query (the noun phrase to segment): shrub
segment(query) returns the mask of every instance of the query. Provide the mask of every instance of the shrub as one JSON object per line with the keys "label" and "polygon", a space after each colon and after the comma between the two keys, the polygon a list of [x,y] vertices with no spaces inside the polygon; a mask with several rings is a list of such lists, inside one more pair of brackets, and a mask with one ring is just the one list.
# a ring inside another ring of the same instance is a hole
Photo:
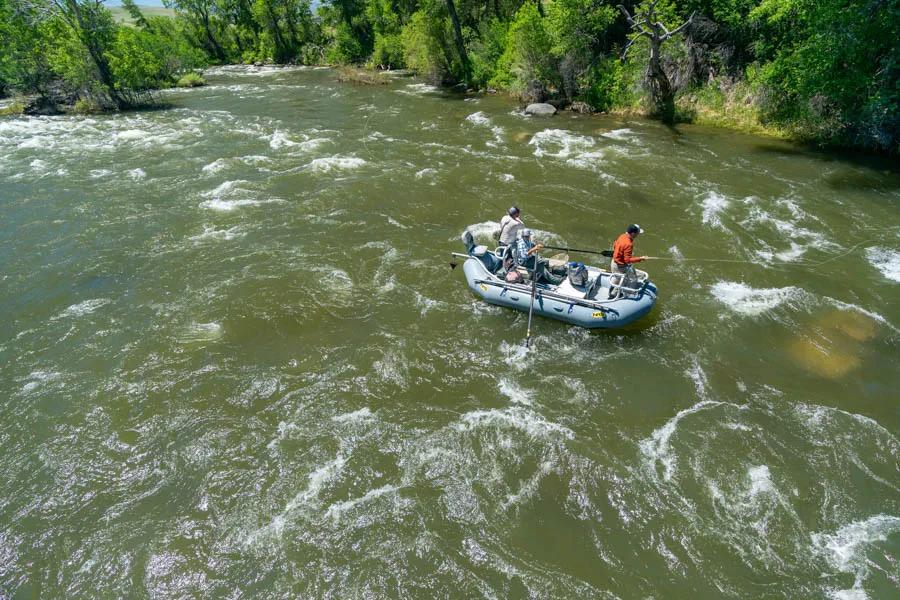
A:
{"label": "shrub", "polygon": [[189,72],[178,79],[176,83],[176,87],[189,88],[197,87],[206,85],[206,82],[200,74],[195,72]]}

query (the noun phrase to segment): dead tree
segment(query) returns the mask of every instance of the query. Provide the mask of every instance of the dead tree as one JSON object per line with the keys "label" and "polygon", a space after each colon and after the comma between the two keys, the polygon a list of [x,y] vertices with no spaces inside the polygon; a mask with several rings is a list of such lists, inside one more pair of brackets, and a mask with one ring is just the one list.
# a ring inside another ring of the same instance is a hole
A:
{"label": "dead tree", "polygon": [[695,14],[690,15],[688,20],[670,32],[658,18],[655,9],[658,0],[652,0],[646,7],[636,12],[634,17],[621,5],[617,5],[634,32],[633,36],[623,50],[621,59],[624,61],[631,46],[641,37],[645,37],[649,40],[650,52],[649,62],[646,74],[646,82],[651,100],[651,115],[660,117],[665,123],[674,123],[675,108],[674,103],[674,90],[661,64],[660,51],[662,44],[672,37],[679,34],[691,24]]}

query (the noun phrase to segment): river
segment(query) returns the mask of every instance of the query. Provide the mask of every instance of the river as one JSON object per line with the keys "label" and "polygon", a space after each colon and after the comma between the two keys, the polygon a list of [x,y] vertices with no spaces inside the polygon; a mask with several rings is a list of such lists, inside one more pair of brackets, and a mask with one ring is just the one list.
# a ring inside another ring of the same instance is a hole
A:
{"label": "river", "polygon": [[[900,392],[900,174],[884,163],[816,153],[781,142],[711,129],[605,116],[527,117],[505,97],[457,97],[402,76],[381,87],[340,84],[329,69],[228,67],[210,71],[208,87],[166,92],[170,109],[97,116],[0,119],[0,577],[0,597],[457,598],[896,598],[900,569]],[[652,314],[627,330],[589,332],[550,320],[536,319],[532,349],[523,348],[527,315],[482,304],[448,263],[466,226],[488,243],[493,224],[514,203],[540,240],[582,248],[606,249],[631,221],[643,225],[636,252],[666,259],[645,263],[661,294]]]}

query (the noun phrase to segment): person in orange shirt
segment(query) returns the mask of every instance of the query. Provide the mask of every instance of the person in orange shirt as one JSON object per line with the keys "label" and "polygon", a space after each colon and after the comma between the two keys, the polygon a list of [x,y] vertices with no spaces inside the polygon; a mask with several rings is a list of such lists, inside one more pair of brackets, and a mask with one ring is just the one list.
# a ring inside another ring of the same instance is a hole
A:
{"label": "person in orange shirt", "polygon": [[615,241],[613,251],[613,257],[611,263],[611,272],[626,274],[633,270],[632,264],[646,260],[647,256],[633,256],[634,241],[642,231],[641,227],[636,224],[632,224],[627,227],[626,232],[620,235]]}

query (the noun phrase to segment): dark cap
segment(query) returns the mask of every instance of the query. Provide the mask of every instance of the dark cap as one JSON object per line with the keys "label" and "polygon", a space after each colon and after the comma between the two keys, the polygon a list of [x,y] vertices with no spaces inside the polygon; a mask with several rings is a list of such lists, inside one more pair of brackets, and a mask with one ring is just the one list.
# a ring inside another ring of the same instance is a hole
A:
{"label": "dark cap", "polygon": [[515,216],[515,215],[520,213],[520,209],[515,206],[513,206],[508,209],[508,215],[511,216]]}
{"label": "dark cap", "polygon": [[632,234],[639,234],[643,232],[642,228],[637,224],[632,224],[627,227],[626,232]]}

